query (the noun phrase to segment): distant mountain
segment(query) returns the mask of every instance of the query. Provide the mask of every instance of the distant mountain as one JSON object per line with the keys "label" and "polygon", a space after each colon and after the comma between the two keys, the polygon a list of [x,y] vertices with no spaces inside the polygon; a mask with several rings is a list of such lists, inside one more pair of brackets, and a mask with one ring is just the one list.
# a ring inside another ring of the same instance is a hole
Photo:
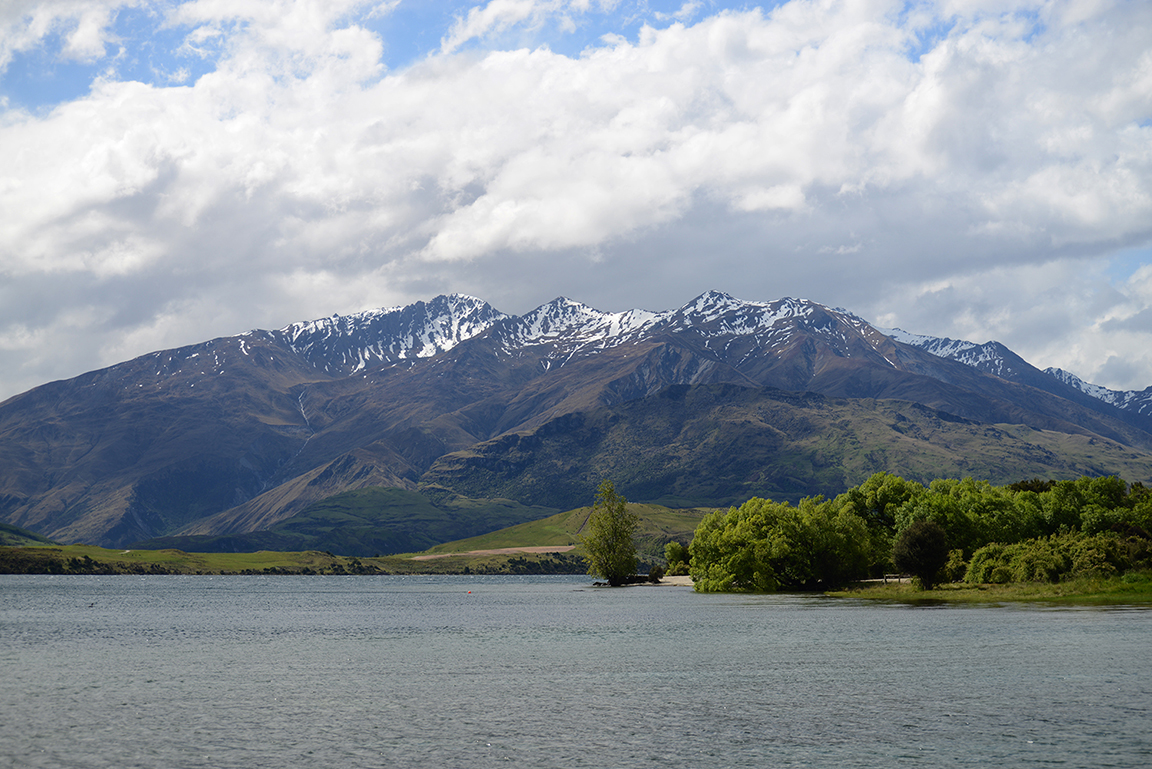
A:
{"label": "distant mountain", "polygon": [[[1058,368],[1037,369],[999,342],[977,343],[908,333],[900,329],[884,330],[892,338],[903,343],[920,348],[939,357],[963,363],[986,373],[1011,381],[1029,385],[1094,408],[1096,401],[1140,417],[1132,424],[1144,425],[1143,417],[1152,417],[1152,387],[1139,391],[1116,391],[1085,382],[1075,375]],[[1112,413],[1109,409],[1102,413]]]}
{"label": "distant mountain", "polygon": [[298,551],[316,550],[359,557],[421,551],[440,543],[486,533],[529,521],[539,520],[554,513],[550,508],[530,507],[506,500],[472,500],[444,494],[427,495],[402,489],[373,487],[340,493],[316,503],[268,530],[234,534],[162,537],[131,545],[140,549],[176,548],[189,552],[217,552]]}
{"label": "distant mountain", "polygon": [[[961,362],[875,328],[854,314],[797,298],[753,303],[710,291],[675,311],[606,313],[561,297],[522,316],[505,315],[477,298],[452,295],[410,305],[252,332],[149,355],[28,391],[0,404],[0,519],[57,539],[118,546],[169,535],[226,536],[272,531],[313,505],[340,493],[378,487],[415,490],[441,488],[465,495],[475,486],[522,504],[585,504],[607,470],[629,477],[666,478],[655,459],[631,465],[628,453],[602,462],[604,446],[561,464],[537,464],[567,440],[565,417],[596,421],[616,407],[656,408],[660,394],[675,386],[736,385],[720,391],[735,403],[755,392],[815,393],[844,402],[849,425],[895,409],[876,400],[916,403],[936,414],[981,425],[1016,425],[1072,438],[1051,441],[1023,438],[1049,459],[1037,465],[1019,461],[1019,473],[1074,473],[1081,466],[1104,472],[1137,471],[1108,453],[1094,465],[1058,455],[1071,440],[1123,446],[1138,460],[1152,450],[1152,417],[1102,401],[1031,366],[1004,348]],[[773,482],[756,485],[697,459],[678,466],[686,475],[662,490],[660,481],[632,486],[636,501],[681,495],[695,504],[726,503],[756,488],[789,498],[818,487],[829,494],[893,466],[890,451],[858,451],[846,474],[777,473],[780,456],[747,451],[733,438],[724,451],[750,454]],[[522,466],[550,469],[531,483],[501,465],[501,441],[515,442],[519,458],[534,444],[540,453]],[[941,474],[959,474],[983,460],[955,452],[937,465]],[[491,483],[479,483],[478,466],[468,455],[495,462]],[[847,427],[833,433],[868,442],[879,433]],[[544,485],[569,491],[551,496],[514,492]],[[1010,475],[1020,455],[1003,455],[1003,470]],[[621,446],[643,443],[641,436],[619,437]],[[717,416],[730,436],[745,434]],[[968,452],[992,451],[970,442]],[[787,453],[792,436],[776,444]]]}
{"label": "distant mountain", "polygon": [[1050,367],[1045,372],[1060,381],[1090,396],[1122,410],[1131,411],[1147,416],[1152,416],[1152,385],[1142,391],[1118,391],[1085,382],[1075,375],[1061,369]]}

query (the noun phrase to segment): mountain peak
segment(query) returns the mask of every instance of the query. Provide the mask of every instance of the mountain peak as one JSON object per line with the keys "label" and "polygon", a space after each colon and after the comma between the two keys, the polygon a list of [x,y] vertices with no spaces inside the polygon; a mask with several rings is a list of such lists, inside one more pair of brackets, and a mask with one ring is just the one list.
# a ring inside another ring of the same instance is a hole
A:
{"label": "mountain peak", "polygon": [[697,297],[674,313],[685,318],[689,318],[696,323],[707,322],[733,312],[745,311],[751,308],[764,305],[760,303],[749,302],[737,299],[726,293],[714,290],[710,290]]}
{"label": "mountain peak", "polygon": [[419,301],[410,305],[369,310],[345,316],[335,315],[322,319],[289,325],[272,333],[287,344],[293,351],[328,373],[352,373],[373,366],[435,355],[486,331],[494,322],[507,317],[483,300],[464,294],[439,295],[428,302]]}
{"label": "mountain peak", "polygon": [[821,305],[804,299],[785,298],[769,302],[756,302],[740,300],[719,291],[710,291],[703,294],[670,315],[668,320],[676,326],[683,328],[690,327],[702,330],[706,329],[708,333],[740,336],[759,335],[770,331],[782,321],[810,318],[827,309]]}
{"label": "mountain peak", "polygon": [[618,313],[604,312],[565,297],[559,297],[520,317],[509,320],[509,327],[503,335],[505,352],[511,352],[513,348],[553,344],[556,348],[549,358],[571,357],[573,354],[605,349],[634,337],[637,332],[650,327],[664,318],[665,314],[638,310],[630,310]]}

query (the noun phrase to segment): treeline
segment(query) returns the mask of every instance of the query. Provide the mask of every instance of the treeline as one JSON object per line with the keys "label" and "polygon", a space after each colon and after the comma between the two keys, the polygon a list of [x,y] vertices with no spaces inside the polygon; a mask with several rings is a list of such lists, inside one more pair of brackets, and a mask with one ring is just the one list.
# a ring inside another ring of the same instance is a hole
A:
{"label": "treeline", "polygon": [[728,511],[710,514],[701,521],[687,550],[674,542],[668,548],[669,574],[689,570],[698,591],[760,591],[824,589],[893,572],[913,573],[926,588],[939,581],[995,582],[1056,581],[1082,574],[1115,574],[1152,567],[1152,490],[1114,477],[1083,478],[1072,481],[1028,481],[1000,487],[976,480],[937,479],[926,485],[881,472],[833,499],[805,498],[795,505],[756,498]]}

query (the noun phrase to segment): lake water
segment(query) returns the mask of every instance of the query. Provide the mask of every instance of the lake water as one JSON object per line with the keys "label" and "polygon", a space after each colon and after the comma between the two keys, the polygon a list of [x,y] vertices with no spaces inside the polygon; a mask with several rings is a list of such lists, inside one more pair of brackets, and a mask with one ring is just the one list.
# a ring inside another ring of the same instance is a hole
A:
{"label": "lake water", "polygon": [[928,767],[981,766],[1152,767],[1152,611],[1137,608],[913,607],[804,596],[699,595],[683,587],[592,588],[585,577],[255,577],[1,576],[0,581],[0,767],[278,768],[283,767]]}

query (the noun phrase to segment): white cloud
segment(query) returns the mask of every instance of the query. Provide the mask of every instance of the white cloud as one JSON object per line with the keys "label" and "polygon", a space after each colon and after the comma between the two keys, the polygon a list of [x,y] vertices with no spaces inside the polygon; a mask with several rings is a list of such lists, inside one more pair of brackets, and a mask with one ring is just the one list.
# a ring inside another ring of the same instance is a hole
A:
{"label": "white cloud", "polygon": [[704,4],[698,0],[690,0],[689,2],[685,2],[678,10],[670,14],[657,12],[655,15],[657,19],[664,20],[673,20],[681,22],[687,22],[694,18],[700,11]]}
{"label": "white cloud", "polygon": [[476,6],[470,9],[467,16],[458,18],[449,35],[444,38],[441,45],[441,53],[452,53],[468,41],[485,36],[494,31],[499,32],[530,19],[538,20],[543,13],[563,4],[555,2],[541,2],[541,0],[491,0],[484,6]]}
{"label": "white cloud", "polygon": [[610,11],[618,5],[618,0],[533,0],[490,0],[485,4],[478,4],[470,8],[466,14],[457,16],[453,26],[441,41],[440,54],[449,54],[455,52],[471,41],[497,36],[519,27],[538,29],[550,20],[555,20],[560,27],[569,31],[575,28],[574,17],[582,16],[593,10]]}
{"label": "white cloud", "polygon": [[1100,265],[1072,259],[1039,264],[999,267],[917,284],[893,282],[872,305],[873,319],[880,326],[895,326],[923,333],[978,342],[1001,341],[1038,368],[1058,367],[1072,372],[1089,382],[1104,383],[1115,389],[1143,389],[1150,384],[1148,373],[1152,368],[1152,266],[1145,266],[1120,283],[1108,279]]}
{"label": "white cloud", "polygon": [[0,6],[0,76],[15,54],[33,49],[52,34],[61,34],[65,39],[59,56],[65,60],[91,61],[104,55],[106,46],[114,40],[109,28],[113,15],[122,8],[133,8],[152,4],[147,0],[5,0]]}
{"label": "white cloud", "polygon": [[[8,112],[0,120],[0,264],[0,356],[8,392],[165,345],[460,290],[482,295],[515,313],[562,293],[611,309],[672,307],[713,286],[754,300],[799,295],[902,321],[909,330],[1002,341],[1105,384],[1152,382],[1147,340],[1135,326],[1149,307],[1143,276],[1114,289],[1095,269],[1113,252],[1152,241],[1152,7],[1134,2],[920,2],[909,12],[896,0],[794,0],[768,13],[731,11],[622,38],[570,58],[540,47],[471,51],[476,40],[613,7],[612,3],[495,0],[475,7],[442,36],[444,51],[396,73],[382,67],[383,41],[364,21],[392,13],[395,4],[348,0],[197,0],[171,8],[164,22],[217,61],[215,70],[176,88],[98,79],[89,95],[39,116]],[[2,53],[37,44],[56,25],[90,53],[110,39],[106,20],[117,3],[5,5]],[[55,340],[53,357],[32,352],[46,340]],[[940,37],[915,58],[927,29]]]}

